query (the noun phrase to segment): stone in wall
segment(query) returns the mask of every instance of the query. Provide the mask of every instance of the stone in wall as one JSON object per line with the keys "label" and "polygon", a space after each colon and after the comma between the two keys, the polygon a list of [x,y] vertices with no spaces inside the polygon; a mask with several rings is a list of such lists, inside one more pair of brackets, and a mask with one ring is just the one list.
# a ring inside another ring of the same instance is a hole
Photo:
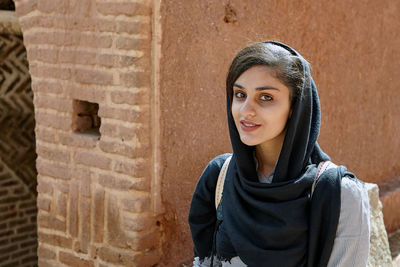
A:
{"label": "stone in wall", "polygon": [[385,227],[383,219],[382,209],[382,205],[379,199],[379,189],[377,185],[368,183],[367,184],[370,206],[370,228],[371,232],[370,241],[370,253],[368,261],[368,267],[385,266],[392,266],[392,260],[389,247],[388,238]]}

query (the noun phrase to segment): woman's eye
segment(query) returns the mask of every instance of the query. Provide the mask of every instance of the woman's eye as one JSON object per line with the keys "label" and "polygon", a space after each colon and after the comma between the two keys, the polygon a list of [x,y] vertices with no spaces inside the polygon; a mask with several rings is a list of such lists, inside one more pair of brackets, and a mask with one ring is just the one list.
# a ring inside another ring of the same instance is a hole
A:
{"label": "woman's eye", "polygon": [[261,95],[261,97],[260,97],[262,101],[272,101],[273,100],[271,96],[267,95]]}
{"label": "woman's eye", "polygon": [[244,98],[245,96],[245,94],[241,92],[236,92],[235,95],[236,98]]}

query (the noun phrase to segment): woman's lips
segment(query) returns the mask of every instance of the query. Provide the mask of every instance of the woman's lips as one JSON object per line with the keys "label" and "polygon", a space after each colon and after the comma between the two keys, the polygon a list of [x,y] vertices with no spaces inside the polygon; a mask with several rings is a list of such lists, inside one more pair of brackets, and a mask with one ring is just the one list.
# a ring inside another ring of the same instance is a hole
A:
{"label": "woman's lips", "polygon": [[253,131],[259,128],[262,125],[254,123],[250,121],[245,120],[241,120],[240,123],[241,129],[244,131],[248,132]]}

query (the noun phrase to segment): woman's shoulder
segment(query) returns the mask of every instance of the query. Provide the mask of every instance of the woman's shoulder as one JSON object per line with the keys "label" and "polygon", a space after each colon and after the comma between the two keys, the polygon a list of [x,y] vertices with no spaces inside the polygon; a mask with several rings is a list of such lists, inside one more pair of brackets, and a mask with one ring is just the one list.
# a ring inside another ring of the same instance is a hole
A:
{"label": "woman's shoulder", "polygon": [[222,166],[228,157],[233,155],[230,153],[223,153],[225,154],[221,154],[215,157],[211,160],[209,162],[206,168],[207,169],[217,170],[219,173],[219,171],[222,167]]}
{"label": "woman's shoulder", "polygon": [[219,173],[225,161],[228,157],[232,155],[231,153],[224,153],[226,154],[221,154],[215,157],[211,160],[209,162],[203,171],[203,172],[200,177],[198,183],[198,188],[199,186],[200,185],[205,186],[210,190],[215,190],[215,188]]}
{"label": "woman's shoulder", "polygon": [[[359,202],[364,199],[369,197],[368,196],[367,189],[365,185],[365,183],[358,179],[352,174],[346,171],[341,180],[341,188],[342,200],[345,195],[345,199],[351,201],[349,200],[354,200],[355,202]],[[339,166],[332,162],[329,162],[327,169],[343,168],[343,166]]]}

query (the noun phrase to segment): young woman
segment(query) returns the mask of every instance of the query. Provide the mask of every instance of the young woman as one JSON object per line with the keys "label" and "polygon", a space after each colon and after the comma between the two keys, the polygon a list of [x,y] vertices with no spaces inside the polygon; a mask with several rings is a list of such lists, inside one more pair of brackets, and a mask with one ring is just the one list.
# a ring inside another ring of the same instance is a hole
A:
{"label": "young woman", "polygon": [[[363,183],[343,166],[337,166],[329,162],[329,158],[317,144],[320,126],[320,109],[316,86],[312,79],[307,61],[295,50],[280,42],[268,41],[253,44],[240,51],[231,64],[226,82],[228,123],[233,153],[218,156],[210,162],[199,179],[192,201],[189,216],[195,255],[194,266],[266,266],[277,267],[366,266],[369,252],[369,208],[368,195]],[[224,162],[228,164],[222,197],[217,209],[214,203],[218,177]]]}

